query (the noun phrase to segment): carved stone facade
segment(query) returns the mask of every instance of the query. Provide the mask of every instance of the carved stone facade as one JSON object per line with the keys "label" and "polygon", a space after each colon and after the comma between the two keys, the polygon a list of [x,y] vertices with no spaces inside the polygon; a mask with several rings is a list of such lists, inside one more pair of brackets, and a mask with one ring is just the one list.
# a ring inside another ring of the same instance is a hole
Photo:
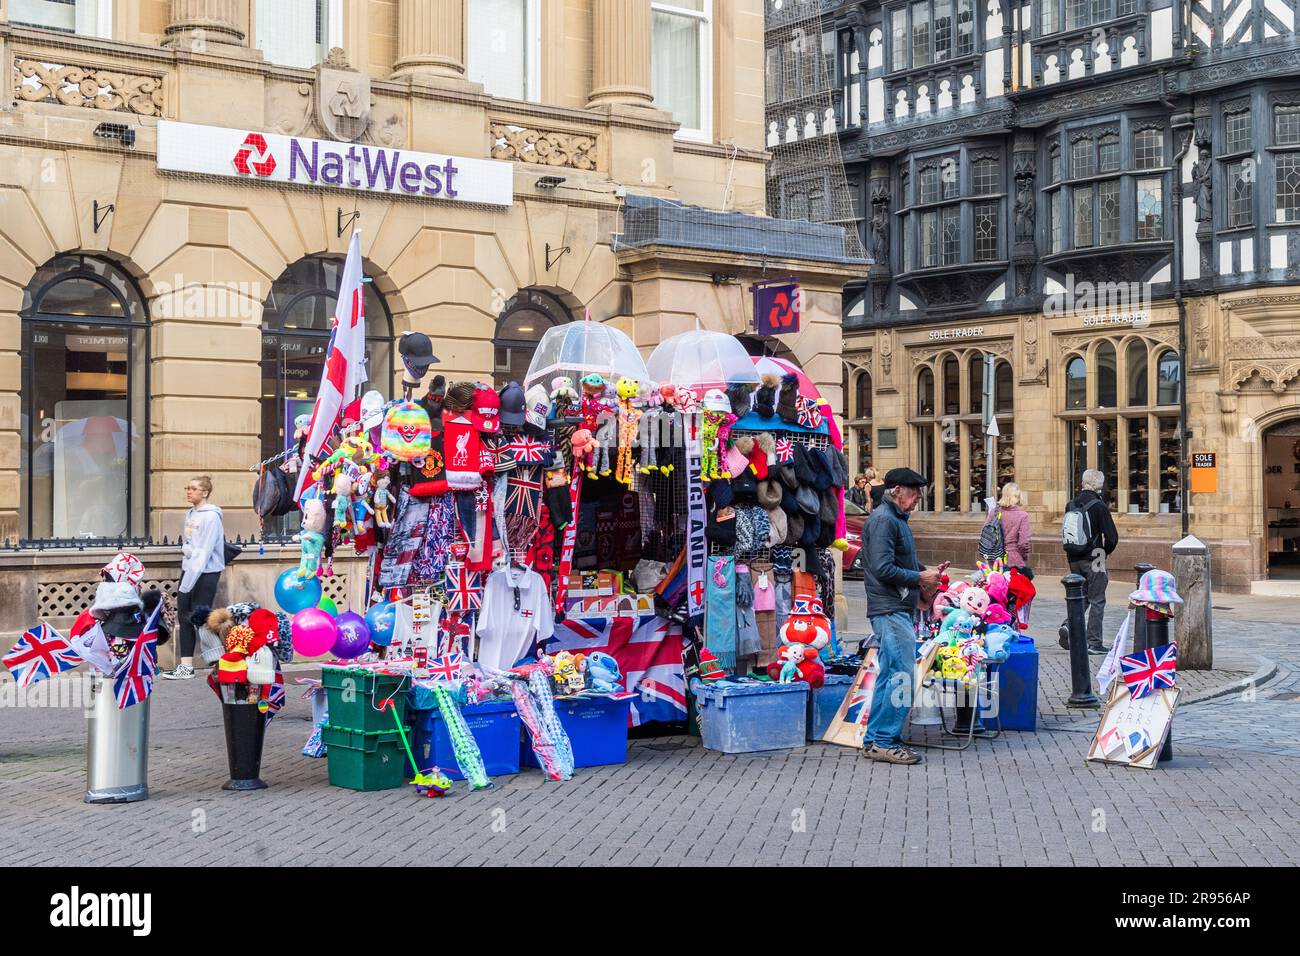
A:
{"label": "carved stone facade", "polygon": [[511,160],[538,165],[586,170],[596,170],[598,158],[598,136],[542,130],[495,122],[491,127],[492,147],[491,154],[494,159]]}
{"label": "carved stone facade", "polygon": [[18,100],[29,103],[51,102],[66,106],[108,111],[120,111],[142,116],[158,117],[166,115],[166,104],[162,74],[143,74],[116,70],[108,66],[67,63],[53,64],[16,52],[13,59],[13,93]]}

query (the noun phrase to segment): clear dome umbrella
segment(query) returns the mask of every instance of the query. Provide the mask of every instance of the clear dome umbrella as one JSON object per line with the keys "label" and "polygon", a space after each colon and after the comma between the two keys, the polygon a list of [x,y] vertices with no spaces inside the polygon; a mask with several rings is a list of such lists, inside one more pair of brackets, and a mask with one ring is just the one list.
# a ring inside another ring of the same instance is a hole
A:
{"label": "clear dome umbrella", "polygon": [[648,375],[652,381],[686,387],[721,388],[731,384],[759,382],[759,375],[751,358],[741,343],[734,337],[724,333],[705,330],[692,330],[669,338],[658,345],[647,362]]}
{"label": "clear dome umbrella", "polygon": [[550,327],[543,336],[531,361],[525,379],[525,388],[538,381],[548,386],[554,377],[564,375],[577,379],[595,372],[612,380],[625,376],[640,381],[649,379],[645,362],[632,340],[623,332],[611,325],[587,320]]}

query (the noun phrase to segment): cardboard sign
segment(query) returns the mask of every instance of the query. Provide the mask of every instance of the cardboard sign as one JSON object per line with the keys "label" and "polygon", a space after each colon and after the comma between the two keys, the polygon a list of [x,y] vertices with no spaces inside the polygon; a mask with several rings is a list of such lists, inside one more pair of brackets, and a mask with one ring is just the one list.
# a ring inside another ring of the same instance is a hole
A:
{"label": "cardboard sign", "polygon": [[1176,688],[1162,688],[1134,701],[1127,685],[1121,679],[1112,683],[1107,705],[1087,754],[1087,760],[1122,764],[1145,769],[1154,769],[1169,730],[1180,691]]}
{"label": "cardboard sign", "polygon": [[1192,454],[1192,465],[1190,475],[1190,490],[1194,493],[1217,493],[1217,454],[1212,452],[1201,452]]}

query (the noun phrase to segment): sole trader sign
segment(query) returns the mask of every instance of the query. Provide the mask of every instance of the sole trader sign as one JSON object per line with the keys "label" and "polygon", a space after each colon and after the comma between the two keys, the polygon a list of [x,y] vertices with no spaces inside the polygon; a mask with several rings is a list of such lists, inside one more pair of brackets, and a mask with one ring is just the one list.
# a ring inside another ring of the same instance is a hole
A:
{"label": "sole trader sign", "polygon": [[467,158],[210,126],[163,121],[159,123],[157,161],[158,170],[203,174],[229,178],[395,195],[462,203],[510,206],[513,200],[513,168],[511,163]]}

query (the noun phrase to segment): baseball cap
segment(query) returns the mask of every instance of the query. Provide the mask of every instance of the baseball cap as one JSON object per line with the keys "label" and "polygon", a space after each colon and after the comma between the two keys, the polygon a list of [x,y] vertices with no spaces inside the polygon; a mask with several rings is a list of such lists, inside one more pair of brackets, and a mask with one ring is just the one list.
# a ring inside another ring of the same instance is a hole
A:
{"label": "baseball cap", "polygon": [[503,425],[520,426],[525,424],[526,405],[524,389],[516,382],[511,381],[499,392],[500,408],[500,420]]}
{"label": "baseball cap", "polygon": [[540,432],[545,430],[547,419],[551,404],[544,385],[536,384],[526,392],[524,415],[527,425]]}
{"label": "baseball cap", "polygon": [[406,332],[399,338],[399,351],[404,362],[410,370],[421,376],[425,373],[430,365],[441,361],[433,354],[430,337],[421,332]]}
{"label": "baseball cap", "polygon": [[500,415],[501,409],[501,399],[495,391],[487,387],[480,387],[475,391],[469,414],[470,421],[478,431],[494,434],[500,431],[502,423]]}

